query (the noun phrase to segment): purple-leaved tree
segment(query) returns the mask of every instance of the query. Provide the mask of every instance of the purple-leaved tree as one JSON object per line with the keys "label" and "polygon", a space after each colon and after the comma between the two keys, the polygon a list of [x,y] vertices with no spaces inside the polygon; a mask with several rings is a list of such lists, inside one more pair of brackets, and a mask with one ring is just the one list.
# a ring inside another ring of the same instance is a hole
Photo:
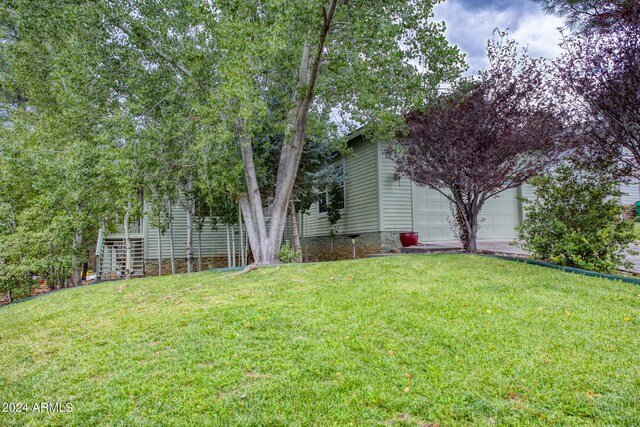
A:
{"label": "purple-leaved tree", "polygon": [[506,37],[506,33],[500,33],[498,38],[488,42],[489,70],[481,73],[477,78],[463,80],[449,93],[442,96],[424,111],[414,111],[407,114],[408,137],[400,138],[398,145],[389,149],[387,155],[395,160],[397,172],[419,185],[436,190],[449,200],[457,226],[456,232],[466,251],[475,252],[480,213],[486,201],[511,188],[519,186],[531,177],[542,173],[555,162],[567,147],[572,134],[562,125],[565,121],[557,105],[559,100],[550,85],[550,65],[546,60],[529,58],[525,51],[521,53],[516,43]]}
{"label": "purple-leaved tree", "polygon": [[600,12],[585,16],[583,30],[576,35],[565,37],[563,42],[564,54],[557,62],[558,79],[563,83],[570,102],[566,105],[574,117],[578,119],[583,132],[590,140],[588,153],[593,155],[587,159],[605,160],[605,164],[616,164],[624,176],[640,178],[640,4],[636,1],[601,1]]}

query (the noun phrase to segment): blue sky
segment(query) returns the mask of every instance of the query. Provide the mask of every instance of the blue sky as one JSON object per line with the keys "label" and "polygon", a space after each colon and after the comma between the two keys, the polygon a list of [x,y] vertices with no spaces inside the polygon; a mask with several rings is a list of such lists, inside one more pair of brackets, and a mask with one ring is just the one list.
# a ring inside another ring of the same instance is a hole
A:
{"label": "blue sky", "polygon": [[467,55],[467,61],[470,67],[469,73],[474,73],[488,65],[486,58],[486,42],[492,35],[494,28],[508,29],[511,36],[523,46],[528,46],[530,56],[554,57],[558,55],[560,50],[558,46],[560,35],[557,29],[564,23],[561,18],[545,14],[539,4],[526,0],[447,0],[435,8],[435,20],[444,20],[447,25],[446,36],[451,43],[459,46]]}

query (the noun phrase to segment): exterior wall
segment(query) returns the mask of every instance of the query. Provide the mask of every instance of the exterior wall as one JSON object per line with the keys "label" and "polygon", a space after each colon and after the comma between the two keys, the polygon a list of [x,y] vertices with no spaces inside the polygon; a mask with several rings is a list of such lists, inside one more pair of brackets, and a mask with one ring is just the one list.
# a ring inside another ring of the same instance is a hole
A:
{"label": "exterior wall", "polygon": [[[385,156],[384,151],[394,143],[379,143],[379,166],[381,231],[397,234],[401,232],[412,231],[420,231],[420,241],[453,240],[454,236],[450,228],[450,211],[448,201],[435,191],[416,186],[406,178],[396,179],[394,162]],[[533,190],[530,185],[526,189],[511,190],[505,193],[501,197],[488,201],[483,210],[488,219],[481,226],[478,237],[487,239],[515,237],[515,232],[510,226],[520,223],[523,217],[523,205],[515,199],[522,194],[526,196],[532,195]],[[508,228],[502,224],[509,224]],[[392,244],[387,247],[393,249]]]}
{"label": "exterior wall", "polygon": [[[535,190],[533,185],[526,183],[520,187],[520,196],[525,198],[529,200],[533,200],[535,197],[534,190]],[[528,203],[521,203],[521,220],[524,220],[526,216],[525,207],[526,207]]]}
{"label": "exterior wall", "polygon": [[[212,230],[210,218],[206,218],[201,232],[201,239],[198,238],[198,232],[194,226],[193,239],[194,265],[197,265],[197,259],[201,255],[203,259],[203,268],[216,268],[227,267],[227,242],[226,225],[217,223],[217,230]],[[131,238],[144,238],[145,271],[152,275],[157,274],[157,267],[158,249],[161,245],[162,257],[167,262],[163,264],[163,271],[170,272],[170,239],[168,230],[158,238],[158,229],[152,225],[149,217],[145,215],[142,222],[142,234],[131,233]],[[172,207],[174,244],[174,253],[176,261],[176,270],[182,273],[180,265],[184,263],[184,269],[186,273],[186,249],[187,227],[187,215],[185,210],[179,204]],[[234,224],[235,228],[235,246],[238,259],[240,258],[240,236],[238,224]],[[282,242],[291,241],[292,231],[288,217]],[[105,240],[123,240],[126,235],[122,232],[106,235]],[[248,250],[248,241],[243,227],[245,242],[245,250]],[[201,241],[202,246],[201,251],[199,246]]]}
{"label": "exterior wall", "polygon": [[[201,232],[202,250],[203,259],[206,257],[222,257],[226,260],[227,252],[227,244],[226,229],[224,224],[219,224],[218,229],[214,231],[211,226],[211,222],[208,217]],[[177,205],[172,208],[173,220],[174,249],[176,259],[186,258],[187,216],[184,210],[181,206]],[[150,224],[149,218],[145,216],[143,225],[145,240],[145,259],[150,260],[157,260],[158,254],[158,229]],[[170,241],[168,229],[160,239],[163,259],[170,259]],[[194,228],[193,239],[193,245],[194,257],[198,258],[199,252],[198,232]],[[235,242],[237,251],[240,252],[240,242],[238,228],[236,223],[236,235]],[[145,270],[149,270],[148,266]]]}
{"label": "exterior wall", "polygon": [[[371,233],[379,231],[379,213],[377,160],[378,152],[376,144],[359,137],[349,144],[353,152],[345,158],[345,207],[340,220],[336,225],[338,235]],[[313,204],[310,209],[310,213],[304,216],[303,223],[303,237],[329,236],[330,232],[330,226],[325,214],[319,213],[317,204]]]}
{"label": "exterior wall", "polygon": [[[353,256],[351,239],[343,234],[341,235],[336,235],[333,240],[333,254],[331,250],[331,240],[330,236],[319,236],[303,238],[303,257],[305,262],[325,261],[351,259]],[[361,234],[356,240],[356,258],[362,258],[366,255],[387,252],[400,246],[398,234],[394,232],[370,232]]]}
{"label": "exterior wall", "polygon": [[640,183],[636,182],[633,182],[628,184],[624,184],[620,186],[620,190],[624,193],[619,200],[622,205],[634,205],[636,201],[640,201]]}
{"label": "exterior wall", "polygon": [[380,230],[387,232],[409,232],[413,230],[412,205],[412,195],[413,187],[411,181],[405,178],[400,178],[396,179],[395,168],[395,163],[385,155],[385,150],[393,145],[392,143],[378,143],[378,164],[380,188]]}
{"label": "exterior wall", "polygon": [[[202,271],[205,271],[209,269],[220,268],[224,268],[228,267],[226,254],[224,257],[203,257],[202,262]],[[145,263],[145,275],[150,276],[158,276],[158,264],[157,260],[147,260]],[[175,259],[176,269],[176,273],[187,273],[187,259]],[[162,274],[165,275],[171,274],[171,264],[169,259],[163,259],[162,266]],[[197,272],[198,260],[196,257],[194,260],[194,271]]]}

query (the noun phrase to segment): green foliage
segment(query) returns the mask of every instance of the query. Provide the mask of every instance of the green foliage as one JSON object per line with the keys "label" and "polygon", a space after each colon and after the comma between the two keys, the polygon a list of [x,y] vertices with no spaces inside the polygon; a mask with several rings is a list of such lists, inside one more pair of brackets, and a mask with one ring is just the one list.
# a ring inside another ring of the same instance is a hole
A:
{"label": "green foliage", "polygon": [[280,262],[285,263],[293,263],[298,262],[300,255],[300,251],[293,249],[291,244],[289,241],[285,241],[281,247],[279,251],[279,258]]}
{"label": "green foliage", "polygon": [[[35,0],[30,1],[6,0],[0,7],[0,253],[1,261],[46,276],[58,285],[86,260],[99,228],[120,223],[125,212],[133,218],[142,214],[137,194],[144,193],[151,222],[165,231],[168,220],[168,206],[177,202],[179,193],[196,203],[198,225],[207,213],[219,219],[210,223],[237,221],[237,198],[247,190],[238,143],[238,124],[250,137],[255,150],[257,176],[263,200],[272,200],[281,148],[291,142],[291,123],[299,93],[305,92],[297,77],[304,46],[317,46],[327,1],[287,0],[199,2],[172,0],[162,2],[105,0],[90,2]],[[444,25],[427,20],[436,1],[391,0],[383,2],[355,0],[339,4],[319,66],[321,70],[304,124],[305,146],[292,197],[301,213],[311,204],[316,176],[343,147],[334,116],[338,113],[346,126],[353,129],[357,123],[371,123],[370,131],[394,133],[398,121],[397,112],[429,98],[441,81],[454,79],[464,67],[462,54],[444,39]],[[73,243],[78,235],[83,243]]]}
{"label": "green foliage", "polygon": [[13,300],[24,298],[29,296],[29,292],[34,283],[31,274],[24,265],[20,265],[16,266],[4,264],[0,264],[0,293],[6,293],[11,292]]}
{"label": "green foliage", "polygon": [[2,426],[94,426],[99,425],[156,426],[350,426],[364,427],[437,426],[636,426],[640,417],[638,369],[640,362],[640,299],[635,285],[581,276],[525,264],[468,255],[435,255],[393,257],[265,268],[230,278],[227,273],[204,273],[106,283],[66,290],[0,309],[0,379],[3,401],[36,403],[39,396],[75,405],[72,413],[30,412],[0,413]]}
{"label": "green foliage", "polygon": [[531,252],[534,257],[549,260],[555,263],[594,271],[611,272],[629,264],[625,259],[629,244],[635,242],[634,221],[622,220],[623,207],[618,204],[620,193],[617,182],[606,174],[589,173],[564,165],[557,169],[553,175],[535,178],[530,181],[535,187],[535,198],[532,200],[522,199],[529,204],[525,207],[526,217],[522,224],[517,227],[524,248]]}
{"label": "green foliage", "polygon": [[327,219],[330,225],[333,226],[341,219],[341,215],[339,203],[343,198],[343,190],[340,184],[335,182],[333,182],[329,185],[328,192]]}

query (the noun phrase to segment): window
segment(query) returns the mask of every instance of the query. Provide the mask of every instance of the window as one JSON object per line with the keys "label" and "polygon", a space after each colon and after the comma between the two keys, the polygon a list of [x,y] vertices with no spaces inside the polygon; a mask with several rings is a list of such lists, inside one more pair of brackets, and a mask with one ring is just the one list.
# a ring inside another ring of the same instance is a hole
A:
{"label": "window", "polygon": [[326,213],[328,210],[328,193],[325,189],[325,191],[319,193],[318,196],[318,209],[319,213]]}
{"label": "window", "polygon": [[[343,162],[334,166],[335,173],[339,177],[335,194],[336,199],[335,202],[339,210],[344,210],[346,205],[345,202],[345,183],[344,164]],[[329,207],[331,195],[326,187],[324,190],[318,193],[318,213],[327,213]]]}

